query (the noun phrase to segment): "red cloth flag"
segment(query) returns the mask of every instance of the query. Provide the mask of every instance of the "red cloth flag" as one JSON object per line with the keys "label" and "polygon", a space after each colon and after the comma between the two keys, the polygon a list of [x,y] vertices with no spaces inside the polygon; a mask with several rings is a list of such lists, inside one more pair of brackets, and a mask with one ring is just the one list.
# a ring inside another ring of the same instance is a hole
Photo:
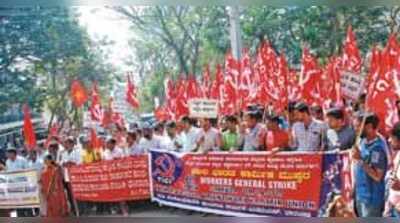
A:
{"label": "red cloth flag", "polygon": [[210,69],[209,65],[207,65],[204,70],[203,72],[202,83],[201,85],[203,97],[209,98],[210,96],[210,92],[211,92],[210,88],[211,86]]}
{"label": "red cloth flag", "polygon": [[90,143],[92,148],[96,150],[101,149],[103,147],[103,143],[105,143],[100,139],[102,138],[97,137],[96,130],[92,128],[90,130]]}
{"label": "red cloth flag", "polygon": [[166,109],[167,108],[163,107],[160,106],[158,107],[154,110],[154,115],[157,120],[162,122],[163,121],[171,120],[173,118]]}
{"label": "red cloth flag", "polygon": [[109,99],[108,108],[104,111],[102,121],[102,126],[106,128],[111,124],[113,123],[113,109],[112,107],[113,99],[111,96]]}
{"label": "red cloth flag", "polygon": [[300,82],[299,82],[301,89],[302,97],[307,103],[312,104],[316,103],[320,105],[320,82],[322,74],[322,70],[320,69],[316,60],[310,53],[308,49],[304,47],[302,57],[302,62],[300,76]]}
{"label": "red cloth flag", "polygon": [[78,80],[73,80],[71,86],[71,98],[74,105],[79,108],[80,107],[88,100],[88,96],[84,87]]}
{"label": "red cloth flag", "polygon": [[240,73],[238,87],[238,93],[240,100],[240,105],[241,109],[245,109],[248,105],[252,104],[255,102],[256,94],[256,89],[257,89],[254,82],[254,77],[252,68],[251,63],[250,55],[249,55],[248,51],[245,51],[240,62]]}
{"label": "red cloth flag", "polygon": [[126,97],[126,101],[135,109],[139,108],[140,104],[138,99],[137,98],[137,91],[135,86],[132,82],[131,75],[129,74],[127,75],[128,83],[127,81]]}
{"label": "red cloth flag", "polygon": [[25,143],[27,150],[31,150],[35,149],[36,145],[36,136],[34,130],[34,129],[31,118],[30,111],[28,105],[24,105],[23,107],[24,119],[23,128]]}
{"label": "red cloth flag", "polygon": [[349,26],[347,32],[346,40],[344,46],[343,55],[341,59],[342,65],[342,66],[345,70],[350,71],[356,73],[360,73],[361,71],[362,60],[360,54],[359,50],[357,46],[357,43],[355,35],[352,30],[352,26]]}
{"label": "red cloth flag", "polygon": [[236,114],[234,113],[238,111],[237,104],[237,89],[235,81],[234,83],[234,79],[233,75],[226,75],[223,87],[223,94],[220,102],[221,106],[220,109],[220,113],[224,115],[231,115]]}
{"label": "red cloth flag", "polygon": [[393,126],[398,120],[397,109],[395,104],[397,97],[395,90],[396,88],[394,81],[394,76],[397,75],[395,67],[391,65],[391,56],[389,51],[384,51],[379,58],[380,64],[379,69],[373,71],[377,73],[370,73],[372,76],[372,80],[369,84],[367,94],[367,98],[366,105],[368,110],[373,112],[377,114],[381,121],[380,124],[380,128],[383,134],[387,133]]}
{"label": "red cloth flag", "polygon": [[49,144],[50,146],[51,138],[54,137],[58,137],[58,133],[60,126],[56,123],[54,123],[50,129],[49,132],[48,136],[45,143],[45,148],[48,148]]}
{"label": "red cloth flag", "polygon": [[187,100],[194,99],[194,98],[198,98],[202,97],[202,93],[201,88],[199,84],[194,76],[195,75],[190,75],[187,80],[186,90],[186,94]]}
{"label": "red cloth flag", "polygon": [[91,113],[91,118],[93,121],[97,121],[100,122],[103,118],[104,113],[102,108],[100,102],[101,101],[96,83],[94,83],[93,86],[91,98],[91,105],[89,109],[90,115]]}
{"label": "red cloth flag", "polygon": [[220,99],[222,96],[223,83],[224,81],[223,73],[221,65],[218,64],[216,68],[216,71],[215,78],[211,85],[210,96],[210,98],[220,100]]}
{"label": "red cloth flag", "polygon": [[184,116],[188,115],[189,113],[189,111],[187,101],[187,81],[181,77],[178,81],[176,85],[176,90],[177,92],[175,100],[175,119],[178,120]]}
{"label": "red cloth flag", "polygon": [[324,84],[324,88],[326,91],[327,95],[326,95],[330,101],[330,103],[336,105],[334,106],[338,107],[343,105],[341,90],[340,76],[339,65],[339,60],[334,57],[330,59],[330,60],[326,67],[325,71],[327,79],[326,79]]}
{"label": "red cloth flag", "polygon": [[123,127],[125,126],[125,122],[122,114],[118,112],[113,112],[112,115],[112,122],[117,125],[117,126],[122,128]]}

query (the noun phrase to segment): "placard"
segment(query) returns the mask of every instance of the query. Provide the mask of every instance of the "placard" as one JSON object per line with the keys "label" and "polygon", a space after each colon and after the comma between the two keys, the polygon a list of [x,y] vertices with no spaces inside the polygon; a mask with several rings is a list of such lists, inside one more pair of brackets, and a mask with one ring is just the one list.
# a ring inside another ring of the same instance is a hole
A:
{"label": "placard", "polygon": [[334,154],[299,153],[285,153],[272,155],[268,153],[233,153],[181,154],[170,152],[151,151],[152,200],[167,205],[182,208],[225,215],[242,216],[316,217],[325,215],[326,208],[331,202],[331,191],[340,191],[342,183],[341,177],[342,159],[340,155]]}
{"label": "placard", "polygon": [[69,169],[70,181],[74,198],[79,201],[112,202],[147,199],[150,198],[150,189],[148,171],[148,155],[139,155],[110,161],[103,161],[96,163],[74,166]]}
{"label": "placard", "polygon": [[38,174],[36,170],[23,170],[25,171],[5,172],[0,172],[0,208],[4,209],[33,208],[40,207],[39,186],[38,181]]}
{"label": "placard", "polygon": [[218,101],[213,99],[190,99],[188,103],[189,107],[189,111],[190,117],[197,118],[217,118],[218,114]]}
{"label": "placard", "polygon": [[341,85],[341,90],[344,97],[354,100],[358,100],[359,97],[362,93],[364,89],[364,83],[365,77],[361,74],[357,74],[346,71],[341,71],[341,81],[340,79]]}

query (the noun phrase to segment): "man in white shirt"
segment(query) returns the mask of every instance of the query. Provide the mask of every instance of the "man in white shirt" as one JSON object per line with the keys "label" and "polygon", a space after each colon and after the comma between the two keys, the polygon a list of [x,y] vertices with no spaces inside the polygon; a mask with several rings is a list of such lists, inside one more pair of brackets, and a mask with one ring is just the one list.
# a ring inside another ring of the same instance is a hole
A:
{"label": "man in white shirt", "polygon": [[210,151],[219,151],[220,145],[220,135],[217,129],[213,128],[211,124],[211,120],[209,119],[204,118],[200,120],[200,121],[202,129],[200,130],[199,137],[196,147],[197,151],[204,153],[206,153]]}
{"label": "man in white shirt", "polygon": [[183,144],[181,149],[180,152],[194,152],[196,149],[197,141],[198,143],[200,129],[197,128],[192,125],[191,120],[189,117],[184,117],[181,119],[181,123],[183,130],[180,137]]}
{"label": "man in white shirt", "polygon": [[176,123],[173,121],[169,121],[171,122],[166,123],[166,134],[163,138],[161,142],[161,145],[162,149],[173,151],[179,151],[182,147],[182,143],[177,135],[176,130]]}
{"label": "man in white shirt", "polygon": [[65,149],[62,151],[61,156],[60,165],[64,167],[68,167],[73,165],[77,165],[81,163],[81,155],[79,150],[75,148],[75,140],[71,137],[69,137],[65,140],[64,145]]}
{"label": "man in white shirt", "polygon": [[144,151],[144,153],[148,153],[151,150],[158,150],[162,148],[161,145],[161,138],[159,137],[154,136],[153,131],[153,130],[149,125],[145,125],[143,128],[143,136],[140,140],[138,145],[138,149],[141,151]]}
{"label": "man in white shirt", "polygon": [[28,165],[30,169],[34,169],[38,171],[41,171],[43,167],[43,161],[40,157],[39,158],[36,150],[32,150],[29,155]]}
{"label": "man in white shirt", "polygon": [[113,160],[121,158],[125,157],[124,156],[124,151],[120,148],[116,147],[117,142],[116,141],[114,138],[110,137],[106,140],[106,147],[102,155],[102,159],[105,160]]}
{"label": "man in white shirt", "polygon": [[22,170],[30,168],[26,159],[18,155],[17,156],[17,152],[15,148],[9,148],[7,151],[6,170],[7,171],[17,171]]}

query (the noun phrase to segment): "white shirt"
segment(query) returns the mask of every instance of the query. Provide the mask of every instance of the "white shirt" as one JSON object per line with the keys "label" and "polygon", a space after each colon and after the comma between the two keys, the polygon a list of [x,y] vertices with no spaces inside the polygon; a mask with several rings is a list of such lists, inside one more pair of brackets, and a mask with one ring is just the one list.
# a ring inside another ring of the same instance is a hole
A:
{"label": "white shirt", "polygon": [[60,165],[63,165],[69,162],[71,162],[77,165],[81,163],[81,154],[80,150],[74,148],[72,151],[65,150],[61,152],[61,156]]}
{"label": "white shirt", "polygon": [[199,150],[203,152],[212,151],[218,151],[219,149],[217,144],[219,135],[219,131],[214,128],[210,128],[210,129],[206,131],[203,129],[200,130],[198,140],[199,140],[202,138],[204,138],[204,140],[201,144]]}
{"label": "white shirt", "polygon": [[15,160],[13,161],[9,159],[6,160],[6,170],[9,171],[17,171],[27,169],[29,169],[29,167],[28,163],[26,159],[22,157],[17,155]]}
{"label": "white shirt", "polygon": [[115,147],[112,151],[109,149],[105,149],[102,154],[102,159],[105,160],[112,160],[122,158],[124,157],[124,152],[121,148],[117,147]]}
{"label": "white shirt", "polygon": [[181,142],[179,137],[177,136],[176,136],[173,138],[171,138],[171,137],[167,135],[163,137],[161,141],[161,148],[166,150],[175,151],[179,151],[179,148],[175,145],[177,144],[182,145],[182,142]]}
{"label": "white shirt", "polygon": [[35,162],[34,162],[31,160],[28,161],[28,164],[29,168],[34,169],[39,171],[42,170],[43,166],[43,160],[42,160],[38,158],[37,158]]}
{"label": "white shirt", "polygon": [[151,140],[149,140],[144,137],[141,138],[138,145],[138,151],[140,151],[144,153],[148,153],[151,149],[158,150],[162,148],[161,145],[161,138],[158,136],[154,136],[154,134]]}
{"label": "white shirt", "polygon": [[200,129],[195,127],[191,127],[188,132],[183,131],[180,136],[183,143],[182,153],[183,152],[191,152],[195,151],[197,140],[198,142]]}

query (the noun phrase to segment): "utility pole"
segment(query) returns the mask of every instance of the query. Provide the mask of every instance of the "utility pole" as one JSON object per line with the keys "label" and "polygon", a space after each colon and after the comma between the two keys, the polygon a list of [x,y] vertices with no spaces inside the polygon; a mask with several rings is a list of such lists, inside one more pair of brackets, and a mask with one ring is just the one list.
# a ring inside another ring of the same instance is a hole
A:
{"label": "utility pole", "polygon": [[239,18],[239,6],[235,5],[229,7],[230,30],[230,34],[231,46],[232,54],[235,59],[238,60],[241,58],[242,47],[241,36],[241,32]]}

